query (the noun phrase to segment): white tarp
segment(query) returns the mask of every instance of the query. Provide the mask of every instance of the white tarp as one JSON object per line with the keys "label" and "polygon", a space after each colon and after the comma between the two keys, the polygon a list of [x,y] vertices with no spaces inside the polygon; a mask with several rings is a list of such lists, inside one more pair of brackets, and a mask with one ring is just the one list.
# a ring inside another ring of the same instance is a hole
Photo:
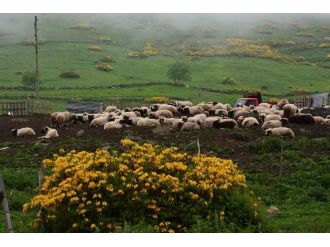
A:
{"label": "white tarp", "polygon": [[323,105],[327,105],[328,103],[328,99],[329,93],[320,93],[316,94],[312,94],[310,97],[310,107],[319,107]]}
{"label": "white tarp", "polygon": [[67,111],[75,113],[80,113],[84,112],[93,113],[98,113],[103,112],[104,108],[104,107],[102,102],[87,102],[89,101],[83,102],[69,102],[71,101],[67,102]]}

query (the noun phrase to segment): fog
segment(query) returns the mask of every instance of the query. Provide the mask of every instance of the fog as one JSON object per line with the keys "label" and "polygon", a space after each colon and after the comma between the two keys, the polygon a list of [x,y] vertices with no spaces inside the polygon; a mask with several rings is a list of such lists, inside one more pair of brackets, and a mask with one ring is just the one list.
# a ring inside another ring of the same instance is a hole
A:
{"label": "fog", "polygon": [[[304,24],[312,23],[321,25],[330,23],[330,14],[46,14],[38,14],[40,22],[41,28],[47,31],[47,26],[41,26],[47,21],[47,25],[51,24],[60,28],[66,25],[77,23],[81,23],[93,25],[96,27],[99,25],[108,25],[110,30],[134,30],[139,27],[140,32],[148,32],[151,26],[157,26],[165,30],[170,29],[179,32],[191,32],[197,29],[204,28],[210,28],[227,29],[235,34],[242,35],[249,33],[254,27],[262,25],[272,25],[278,27],[286,27],[290,25],[302,23]],[[33,33],[33,28],[34,14],[0,14],[0,39],[7,36],[15,35],[19,38]]]}

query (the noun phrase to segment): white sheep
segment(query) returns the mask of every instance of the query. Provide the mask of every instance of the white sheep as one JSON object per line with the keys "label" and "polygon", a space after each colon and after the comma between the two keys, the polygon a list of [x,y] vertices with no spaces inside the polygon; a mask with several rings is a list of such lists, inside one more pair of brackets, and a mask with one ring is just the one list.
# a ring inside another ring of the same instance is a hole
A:
{"label": "white sheep", "polygon": [[253,117],[247,117],[243,119],[241,124],[243,124],[241,125],[245,128],[253,126],[259,126],[259,123],[257,119]]}
{"label": "white sheep", "polygon": [[290,128],[284,127],[279,127],[275,128],[270,128],[265,131],[265,134],[267,135],[278,136],[282,136],[280,137],[284,136],[293,138],[295,137],[294,133]]}
{"label": "white sheep", "polygon": [[107,106],[105,110],[103,111],[107,113],[116,111],[117,109],[117,107],[115,106]]}
{"label": "white sheep", "polygon": [[121,128],[124,126],[121,123],[122,119],[117,119],[114,121],[107,122],[104,126],[105,131],[107,129],[116,129]]}
{"label": "white sheep", "polygon": [[107,114],[107,115],[100,116],[96,118],[93,119],[90,124],[90,127],[94,127],[103,126],[107,123],[112,116]]}
{"label": "white sheep", "polygon": [[268,103],[261,103],[257,106],[260,107],[264,107],[270,109],[271,107],[272,106]]}
{"label": "white sheep", "polygon": [[216,116],[211,116],[213,117],[207,117],[202,125],[202,127],[207,128],[213,128],[213,123],[216,121],[220,120],[220,117]]}
{"label": "white sheep", "polygon": [[174,102],[176,106],[193,106],[193,103],[190,101],[176,101]]}
{"label": "white sheep", "polygon": [[318,124],[322,124],[320,125],[326,124],[326,121],[323,117],[319,116],[313,116],[314,120],[315,118],[315,123]]}
{"label": "white sheep", "polygon": [[181,131],[185,131],[196,130],[200,130],[200,125],[198,123],[192,122],[184,122],[181,128]]}
{"label": "white sheep", "polygon": [[146,118],[142,118],[138,120],[136,126],[141,127],[156,127],[160,126],[160,121],[155,119]]}
{"label": "white sheep", "polygon": [[266,115],[264,119],[264,122],[266,122],[270,120],[281,120],[282,119],[280,115],[274,114],[268,114],[270,115]]}
{"label": "white sheep", "polygon": [[149,115],[150,118],[159,118],[161,116],[168,118],[173,118],[173,113],[171,111],[167,110],[158,110],[154,112],[151,112]]}
{"label": "white sheep", "polygon": [[23,127],[25,128],[13,129],[11,130],[11,134],[17,136],[21,137],[22,136],[32,136],[36,135],[34,130],[32,128],[28,127]]}
{"label": "white sheep", "polygon": [[298,110],[297,106],[296,106],[293,104],[286,104],[283,106],[284,116],[284,117],[288,118],[294,115],[298,112]]}
{"label": "white sheep", "polygon": [[203,113],[203,109],[199,106],[190,106],[192,107],[187,106],[182,109],[184,110],[182,110],[184,114],[189,115],[194,115],[198,114]]}
{"label": "white sheep", "polygon": [[38,137],[38,139],[42,138],[46,138],[47,139],[57,137],[59,136],[57,130],[53,128],[51,128],[47,126],[46,126],[41,129],[41,133],[45,134],[45,136]]}
{"label": "white sheep", "polygon": [[167,104],[156,104],[151,106],[151,110],[154,111],[167,110],[171,112],[172,114],[176,114],[177,112],[177,108],[175,106]]}
{"label": "white sheep", "polygon": [[265,130],[271,128],[275,128],[280,127],[282,126],[282,122],[279,120],[267,120],[269,121],[265,121],[262,126],[262,130]]}
{"label": "white sheep", "polygon": [[160,115],[159,120],[162,126],[163,125],[168,126],[172,126],[175,120],[176,122],[176,119],[174,118],[166,118],[162,116],[161,117]]}

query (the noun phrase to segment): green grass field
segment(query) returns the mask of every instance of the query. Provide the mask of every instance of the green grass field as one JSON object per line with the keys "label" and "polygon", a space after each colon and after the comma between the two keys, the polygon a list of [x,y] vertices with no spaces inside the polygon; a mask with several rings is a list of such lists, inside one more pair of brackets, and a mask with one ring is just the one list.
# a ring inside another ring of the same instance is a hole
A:
{"label": "green grass field", "polygon": [[[40,94],[44,99],[56,96],[65,98],[60,105],[55,103],[53,108],[57,110],[65,108],[65,100],[76,97],[82,100],[106,100],[112,96],[126,97],[131,96],[147,97],[152,96],[164,96],[181,97],[195,101],[224,101],[231,104],[239,95],[206,95],[196,97],[196,90],[185,90],[167,86],[160,87],[146,86],[139,90],[133,85],[137,83],[154,82],[171,82],[167,77],[168,67],[176,61],[182,61],[188,64],[192,72],[192,81],[185,84],[193,86],[220,90],[243,89],[257,89],[268,95],[284,96],[293,89],[303,89],[307,92],[322,92],[330,90],[329,69],[325,67],[330,65],[326,57],[330,52],[330,48],[319,48],[320,44],[329,42],[326,38],[329,33],[329,15],[262,15],[239,15],[238,21],[234,15],[217,16],[213,15],[184,15],[191,23],[183,25],[180,15],[116,15],[40,14],[39,19],[39,35],[44,44],[40,45],[40,74],[43,87],[77,87],[110,86],[116,84],[133,84],[132,88],[104,90],[90,89],[85,91],[59,89],[55,91],[42,90]],[[0,87],[15,87],[21,84],[20,72],[34,70],[34,47],[21,44],[24,39],[33,38],[33,16],[26,14],[2,14],[1,18],[4,24],[0,29]],[[188,57],[178,48],[185,43],[191,51],[220,45],[228,39],[240,39],[258,43],[276,40],[284,41],[291,40],[297,43],[293,46],[270,47],[272,50],[292,58],[301,57],[315,66],[310,66],[297,63],[275,61],[261,56],[233,55]],[[146,42],[151,42],[160,54],[142,59],[129,58],[128,53],[134,51],[142,51]],[[100,58],[110,55],[114,58],[113,71],[105,72],[96,69],[96,65]],[[16,99],[32,93],[19,89],[10,91],[0,90],[0,99]],[[80,78],[72,79],[60,78],[60,73],[71,70],[79,73]],[[72,24],[90,24],[93,29],[85,30],[71,29]],[[224,77],[232,77],[236,82],[232,85],[226,85],[222,83]],[[103,43],[98,40],[103,36],[112,38],[112,44]],[[90,51],[88,45],[99,44],[101,51]],[[299,32],[311,33],[312,37],[298,36]],[[310,43],[315,44],[313,49],[301,48]]]}

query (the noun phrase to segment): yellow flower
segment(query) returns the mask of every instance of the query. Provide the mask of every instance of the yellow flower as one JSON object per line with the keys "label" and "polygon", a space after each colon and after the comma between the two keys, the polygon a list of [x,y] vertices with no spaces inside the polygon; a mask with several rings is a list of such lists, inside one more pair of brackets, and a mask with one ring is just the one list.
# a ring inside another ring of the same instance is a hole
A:
{"label": "yellow flower", "polygon": [[72,226],[72,228],[77,228],[78,226],[77,222],[76,224],[75,222]]}
{"label": "yellow flower", "polygon": [[91,224],[90,228],[93,230],[97,229],[96,228],[96,225],[95,224]]}

